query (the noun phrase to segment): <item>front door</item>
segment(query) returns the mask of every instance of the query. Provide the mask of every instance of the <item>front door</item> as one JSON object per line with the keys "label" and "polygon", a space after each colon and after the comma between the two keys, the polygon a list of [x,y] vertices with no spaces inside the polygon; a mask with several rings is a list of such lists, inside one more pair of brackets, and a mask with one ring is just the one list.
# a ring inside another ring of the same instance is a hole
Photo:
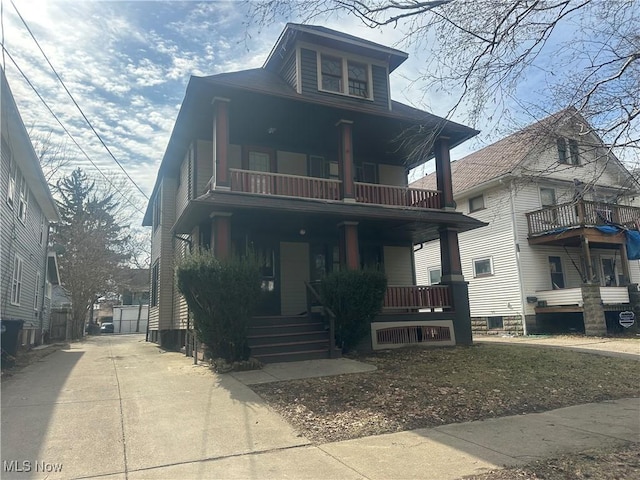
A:
{"label": "front door", "polygon": [[260,264],[262,297],[257,308],[257,315],[278,315],[280,312],[280,297],[277,265],[278,267],[278,251],[276,245],[269,243],[253,244],[254,251]]}

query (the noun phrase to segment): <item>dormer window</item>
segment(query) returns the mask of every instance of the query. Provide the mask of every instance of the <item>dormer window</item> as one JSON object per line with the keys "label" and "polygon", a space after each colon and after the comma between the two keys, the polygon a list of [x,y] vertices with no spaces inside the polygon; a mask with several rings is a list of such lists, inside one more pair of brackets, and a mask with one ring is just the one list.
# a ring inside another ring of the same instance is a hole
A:
{"label": "dormer window", "polygon": [[325,54],[319,54],[320,59],[319,64],[319,89],[323,91],[332,92],[365,99],[372,99],[371,88],[371,66],[366,63],[356,61],[342,57]]}

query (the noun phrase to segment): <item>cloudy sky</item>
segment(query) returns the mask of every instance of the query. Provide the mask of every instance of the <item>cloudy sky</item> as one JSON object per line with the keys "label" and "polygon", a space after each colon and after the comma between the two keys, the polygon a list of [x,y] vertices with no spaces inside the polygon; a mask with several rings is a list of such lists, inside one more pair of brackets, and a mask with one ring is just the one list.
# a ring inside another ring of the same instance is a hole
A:
{"label": "cloudy sky", "polygon": [[[247,25],[246,2],[88,1],[2,0],[2,40],[6,50],[1,61],[26,127],[34,133],[52,131],[54,140],[67,143],[70,157],[92,175],[100,176],[92,162],[108,177],[122,182],[124,175],[56,77],[39,48],[42,49],[91,125],[137,185],[130,184],[126,197],[138,210],[144,210],[149,195],[183,97],[190,75],[209,75],[261,66],[287,21],[300,21],[295,18],[285,18],[267,26]],[[392,75],[392,94],[395,99],[445,116],[454,99],[440,93],[424,92],[419,82],[415,82],[428,51],[423,46],[405,49],[411,57]],[[355,19],[343,18],[339,23],[340,30],[386,45],[401,48],[401,31],[392,28],[372,30],[365,27]],[[490,125],[477,125],[486,132],[453,154],[454,159],[479,147],[491,130]],[[54,117],[38,98],[29,81],[75,140],[67,137]],[[315,23],[336,29],[336,19],[320,20]],[[86,152],[89,159],[74,144],[74,140]]]}

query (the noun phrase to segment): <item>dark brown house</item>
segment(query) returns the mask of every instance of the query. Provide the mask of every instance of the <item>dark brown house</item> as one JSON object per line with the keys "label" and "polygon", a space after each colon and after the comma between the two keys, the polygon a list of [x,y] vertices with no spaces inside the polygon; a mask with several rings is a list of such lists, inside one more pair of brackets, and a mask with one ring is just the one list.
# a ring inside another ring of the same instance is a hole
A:
{"label": "dark brown house", "polygon": [[[384,312],[372,327],[372,346],[428,342],[471,344],[471,334],[467,290],[460,269],[457,233],[479,227],[483,223],[455,211],[451,185],[449,150],[478,133],[474,130],[391,100],[389,76],[408,56],[403,52],[322,27],[288,24],[262,68],[204,77],[191,77],[143,222],[153,228],[150,316],[150,340],[166,345],[183,346],[189,322],[186,305],[174,286],[174,261],[194,246],[210,248],[222,259],[249,246],[266,258],[263,270],[264,299],[252,331],[252,354],[266,361],[330,356],[328,336],[308,306],[314,295],[312,283],[332,270],[377,265],[385,271],[389,283]],[[416,285],[413,253],[414,245],[437,239],[442,243],[442,284],[428,287]],[[438,175],[437,190],[407,188],[407,170],[434,158]]]}

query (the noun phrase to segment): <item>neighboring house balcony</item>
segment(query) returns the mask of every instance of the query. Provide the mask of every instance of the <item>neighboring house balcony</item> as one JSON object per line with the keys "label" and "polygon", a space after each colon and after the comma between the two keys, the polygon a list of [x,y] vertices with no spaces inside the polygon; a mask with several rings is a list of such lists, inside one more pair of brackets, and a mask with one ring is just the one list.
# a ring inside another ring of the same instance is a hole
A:
{"label": "neighboring house balcony", "polygon": [[562,244],[586,235],[589,239],[604,243],[620,243],[620,236],[612,235],[607,235],[599,231],[596,227],[608,225],[622,225],[637,231],[640,218],[640,208],[614,204],[581,200],[577,202],[572,202],[546,207],[527,214],[529,237],[529,244]]}
{"label": "neighboring house balcony", "polygon": [[[340,201],[344,199],[341,180],[329,179],[305,176],[237,169],[229,169],[231,182],[230,187],[231,191],[235,192],[305,198],[326,201]],[[400,186],[358,182],[354,182],[355,194],[353,200],[358,203],[372,204],[399,207],[405,207],[439,209],[440,205],[439,191],[410,188]]]}

